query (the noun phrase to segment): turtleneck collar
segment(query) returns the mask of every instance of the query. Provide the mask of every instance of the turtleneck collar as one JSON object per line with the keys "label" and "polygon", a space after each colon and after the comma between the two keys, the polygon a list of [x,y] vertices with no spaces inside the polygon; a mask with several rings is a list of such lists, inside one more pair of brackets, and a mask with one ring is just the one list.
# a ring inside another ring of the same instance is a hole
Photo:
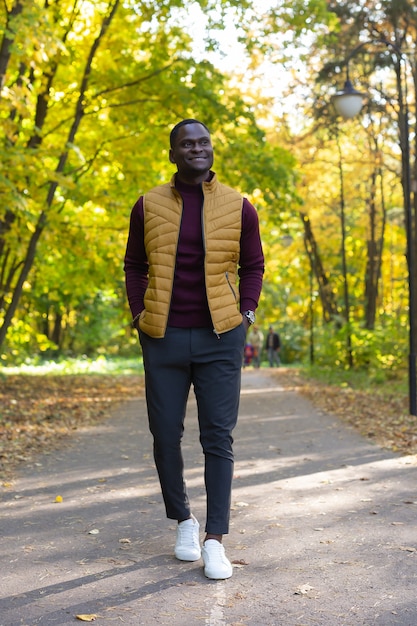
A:
{"label": "turtleneck collar", "polygon": [[201,184],[189,184],[182,181],[178,179],[176,174],[174,174],[170,182],[171,186],[176,188],[180,192],[182,191],[187,192],[191,192],[194,190],[200,190],[204,187],[210,189],[213,185],[214,181],[216,180],[216,176],[214,172],[210,170],[209,174],[209,178]]}

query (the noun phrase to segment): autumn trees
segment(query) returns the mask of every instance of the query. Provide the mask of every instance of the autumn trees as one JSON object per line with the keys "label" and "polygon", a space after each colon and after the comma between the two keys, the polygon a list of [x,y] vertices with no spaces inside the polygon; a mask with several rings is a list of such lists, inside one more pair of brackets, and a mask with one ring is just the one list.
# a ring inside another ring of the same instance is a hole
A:
{"label": "autumn trees", "polygon": [[[133,345],[124,290],[122,265],[130,208],[139,194],[173,174],[167,156],[168,129],[181,117],[200,117],[211,127],[216,150],[215,167],[223,181],[242,190],[258,208],[267,263],[264,290],[258,318],[266,327],[270,322],[280,328],[289,359],[307,359],[314,339],[316,361],[344,366],[349,364],[348,338],[354,366],[386,367],[404,363],[408,315],[407,272],[401,172],[402,105],[407,97],[411,126],[412,201],[415,221],[417,172],[415,119],[417,15],[414,3],[405,0],[374,2],[304,0],[261,3],[215,0],[153,2],[142,0],[4,0],[0,10],[0,348],[5,364],[35,354],[115,354]],[[343,84],[348,57],[360,42],[385,40],[392,41],[407,57],[407,95],[400,80],[398,55],[379,44],[361,47],[348,64],[354,86],[370,95],[362,114],[348,123],[336,118],[330,95]],[[218,30],[233,23],[237,28],[229,36],[240,39],[243,53],[221,71],[212,52]],[[340,219],[344,204],[344,240]],[[346,287],[350,312],[346,316]],[[196,10],[200,18],[189,21]]]}
{"label": "autumn trees", "polygon": [[[0,214],[0,347],[6,339],[17,355],[21,342],[28,344],[29,351],[66,350],[92,353],[100,347],[118,343],[128,320],[123,284],[122,261],[130,208],[139,193],[171,175],[166,152],[161,154],[161,146],[166,146],[169,126],[181,117],[203,116],[206,123],[219,129],[219,157],[228,162],[226,177],[232,184],[271,189],[270,196],[274,199],[292,175],[283,163],[274,168],[275,151],[271,148],[262,149],[263,136],[251,109],[214,66],[204,58],[197,62],[192,56],[190,35],[170,18],[183,4],[109,0],[98,3],[86,0],[10,0],[1,6],[1,124],[0,149],[2,165],[0,188],[3,199]],[[200,3],[203,9],[237,7],[238,13],[245,9],[246,3],[230,1]]]}
{"label": "autumn trees", "polygon": [[[328,3],[329,11],[338,18],[326,32],[316,38],[311,48],[311,61],[316,67],[314,82],[309,73],[311,99],[306,106],[311,122],[297,146],[303,174],[303,186],[299,189],[306,204],[303,211],[306,236],[316,244],[309,250],[318,254],[312,266],[315,272],[323,265],[341,318],[335,317],[341,335],[346,337],[339,343],[341,364],[370,366],[375,368],[406,362],[407,350],[408,306],[407,265],[405,228],[407,217],[405,200],[408,194],[403,176],[407,166],[404,118],[407,104],[409,113],[412,181],[416,181],[416,72],[417,10],[412,2],[345,2]],[[369,95],[361,115],[347,122],[337,117],[331,103],[331,92],[343,87],[348,63],[354,87]],[[412,220],[411,229],[415,246],[417,200],[415,184],[411,186]],[[348,303],[345,290],[348,286]]]}

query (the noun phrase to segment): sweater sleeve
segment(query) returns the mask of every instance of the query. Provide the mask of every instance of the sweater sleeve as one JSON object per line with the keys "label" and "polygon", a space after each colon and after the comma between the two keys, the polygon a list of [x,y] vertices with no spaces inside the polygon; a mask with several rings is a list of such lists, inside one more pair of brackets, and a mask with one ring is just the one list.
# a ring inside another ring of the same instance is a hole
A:
{"label": "sweater sleeve", "polygon": [[149,267],[144,244],[144,226],[143,197],[141,196],[132,209],[130,217],[130,224],[126,250],[124,261],[125,281],[128,300],[133,319],[144,309],[144,296],[148,282],[148,273]]}
{"label": "sweater sleeve", "polygon": [[241,312],[248,310],[256,310],[258,304],[261,291],[264,271],[264,258],[259,229],[259,222],[257,212],[251,203],[245,198],[243,201],[242,214],[242,228],[240,244],[239,277],[240,307]]}

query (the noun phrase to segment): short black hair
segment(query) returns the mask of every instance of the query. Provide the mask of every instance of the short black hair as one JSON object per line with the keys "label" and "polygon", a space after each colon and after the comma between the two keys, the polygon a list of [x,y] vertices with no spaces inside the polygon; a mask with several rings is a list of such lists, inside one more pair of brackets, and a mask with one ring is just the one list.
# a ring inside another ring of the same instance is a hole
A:
{"label": "short black hair", "polygon": [[202,122],[196,119],[188,118],[190,119],[185,119],[175,125],[171,131],[170,136],[170,147],[173,148],[178,134],[179,129],[183,126],[190,124],[194,124],[196,123],[202,125],[207,131],[210,135],[210,132],[207,126]]}

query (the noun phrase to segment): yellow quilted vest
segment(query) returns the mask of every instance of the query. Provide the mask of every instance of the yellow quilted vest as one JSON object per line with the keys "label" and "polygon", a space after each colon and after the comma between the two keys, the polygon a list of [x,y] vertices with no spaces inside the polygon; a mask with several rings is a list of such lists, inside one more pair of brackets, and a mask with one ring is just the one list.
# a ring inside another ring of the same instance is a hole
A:
{"label": "yellow quilted vest", "polygon": [[[203,243],[205,247],[205,278],[208,302],[215,332],[220,334],[236,327],[243,321],[239,310],[239,293],[237,283],[237,271],[240,252],[240,245],[242,210],[243,199],[238,192],[218,182],[215,175],[211,181],[203,183],[204,204],[203,213]],[[149,280],[144,299],[145,308],[139,319],[139,326],[142,331],[155,338],[162,338],[165,334],[169,312],[175,267],[177,245],[182,213],[182,198],[174,187],[175,176],[170,183],[154,188],[144,196],[144,242],[149,265]]]}

